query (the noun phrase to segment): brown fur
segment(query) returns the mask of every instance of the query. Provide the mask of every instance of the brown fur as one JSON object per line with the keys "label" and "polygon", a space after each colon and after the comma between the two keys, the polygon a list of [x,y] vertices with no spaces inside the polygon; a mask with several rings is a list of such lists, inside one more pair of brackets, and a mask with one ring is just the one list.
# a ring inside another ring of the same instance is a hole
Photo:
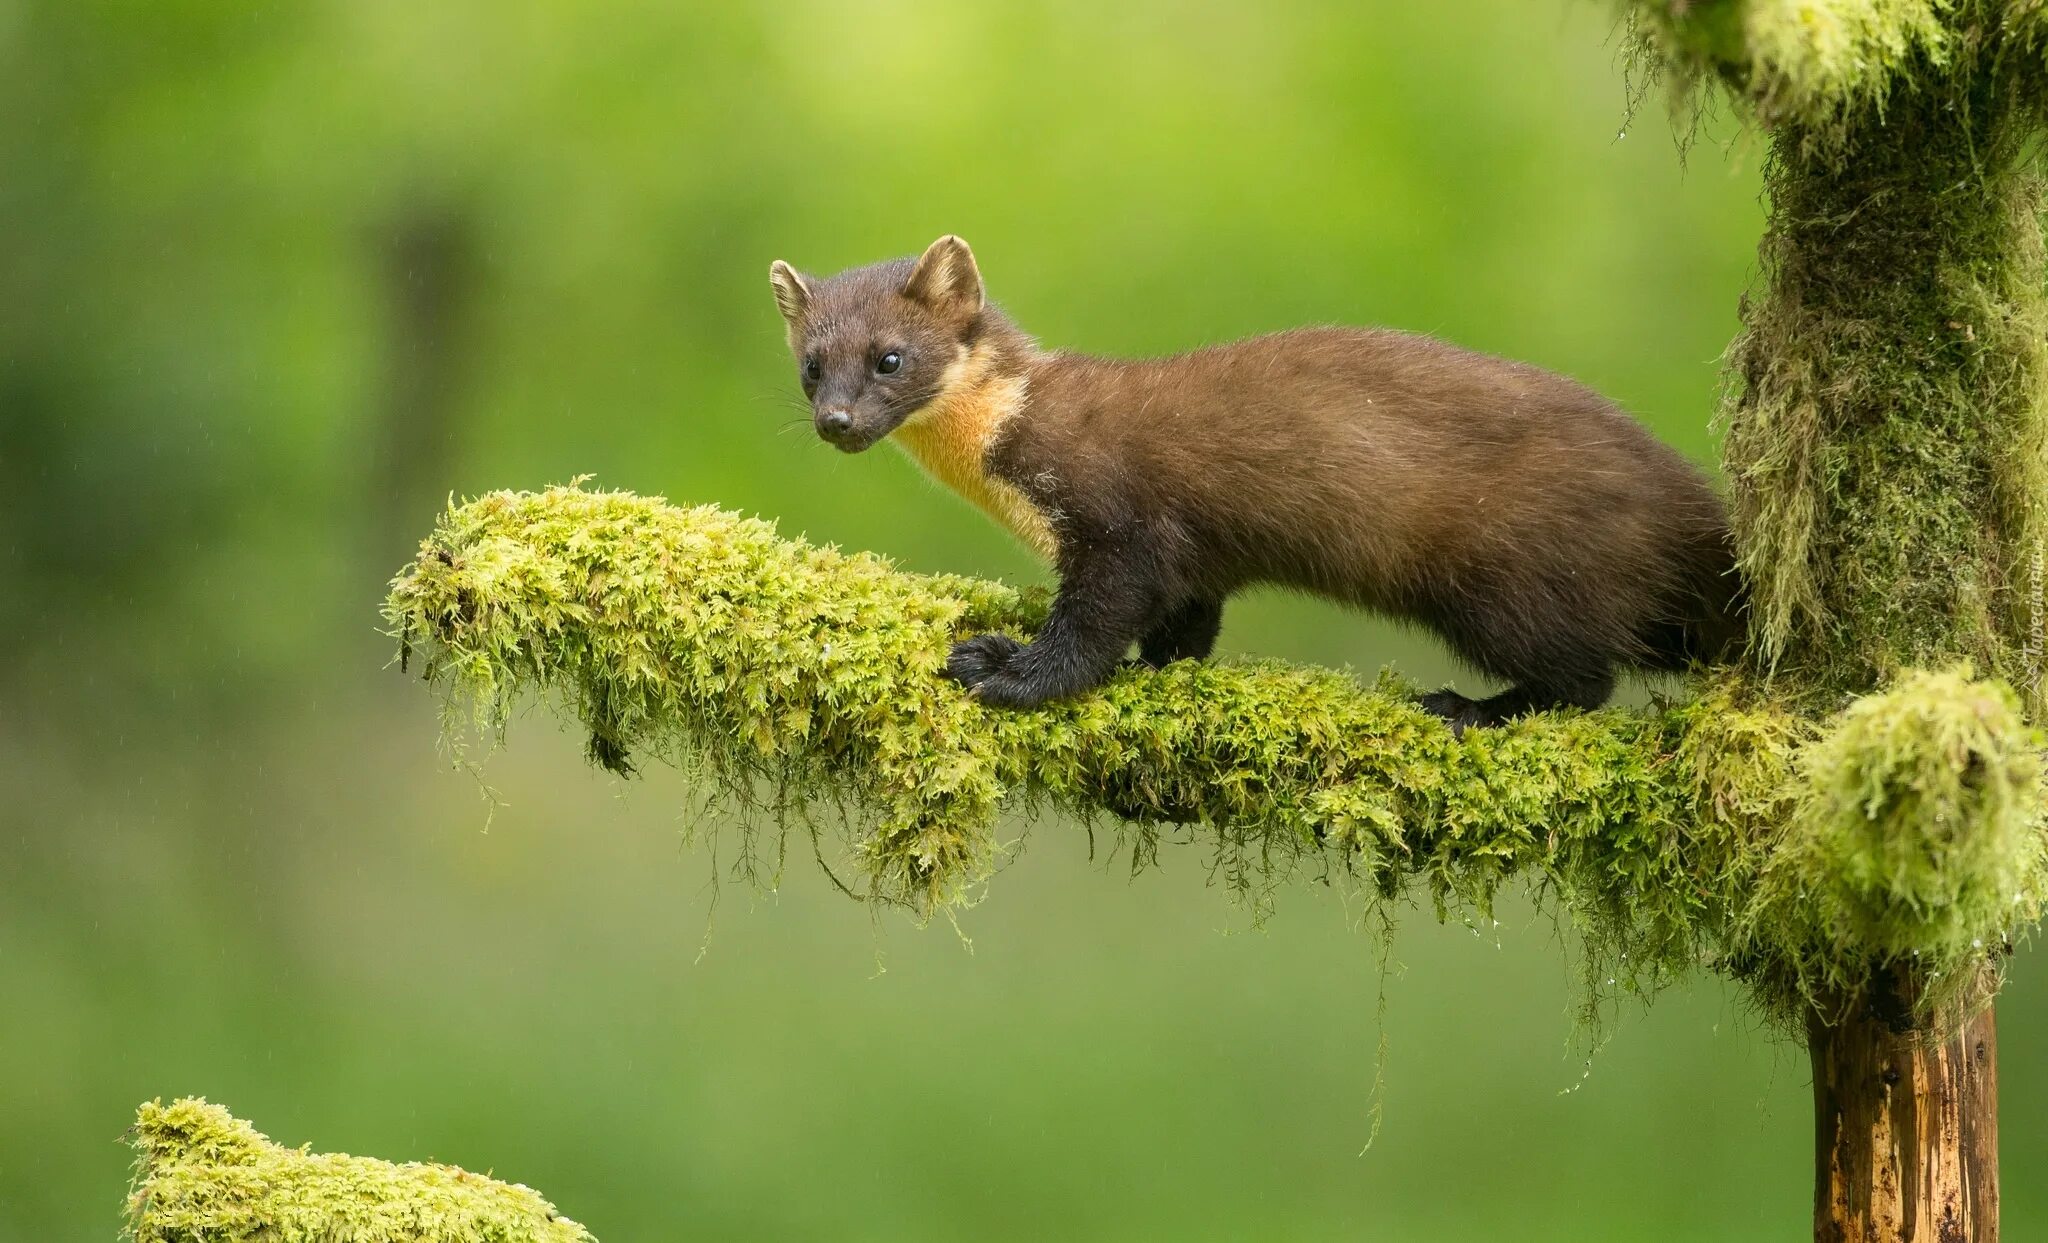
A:
{"label": "brown fur", "polygon": [[[807,383],[824,434],[854,451],[893,431],[925,468],[1056,559],[1063,588],[1046,633],[1028,647],[994,635],[962,644],[952,671],[990,701],[1025,705],[1092,686],[1138,640],[1148,661],[1207,654],[1225,597],[1262,582],[1313,592],[1431,627],[1474,666],[1516,685],[1481,704],[1444,692],[1429,704],[1462,728],[1552,704],[1595,706],[1610,694],[1616,667],[1669,668],[1718,652],[1735,631],[1736,587],[1723,505],[1696,469],[1596,393],[1562,376],[1415,335],[1378,329],[1306,328],[1162,359],[1125,361],[1042,351],[985,302],[970,250],[948,237],[919,259],[853,270],[788,298],[779,266],[776,284],[799,358],[821,360],[819,380]],[[902,365],[896,375],[873,374],[892,350]]]}

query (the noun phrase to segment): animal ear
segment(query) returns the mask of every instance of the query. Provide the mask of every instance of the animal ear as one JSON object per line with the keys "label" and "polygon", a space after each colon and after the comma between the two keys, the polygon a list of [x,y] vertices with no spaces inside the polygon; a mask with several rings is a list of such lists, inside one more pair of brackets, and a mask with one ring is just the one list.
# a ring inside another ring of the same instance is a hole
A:
{"label": "animal ear", "polygon": [[983,283],[970,246],[958,236],[948,234],[934,242],[918,260],[904,286],[903,294],[936,310],[964,315],[974,315],[983,308],[985,297]]}
{"label": "animal ear", "polygon": [[786,321],[794,327],[810,304],[810,288],[802,276],[785,261],[777,260],[770,265],[770,277],[776,303]]}

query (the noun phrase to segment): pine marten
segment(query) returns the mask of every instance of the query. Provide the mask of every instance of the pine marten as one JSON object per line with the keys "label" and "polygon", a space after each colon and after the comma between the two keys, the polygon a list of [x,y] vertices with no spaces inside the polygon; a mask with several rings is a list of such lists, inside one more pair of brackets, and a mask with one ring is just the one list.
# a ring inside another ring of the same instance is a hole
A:
{"label": "pine marten", "polygon": [[1046,625],[1031,643],[989,633],[955,643],[946,672],[986,703],[1021,709],[1094,688],[1124,661],[1133,642],[1147,666],[1209,655],[1227,596],[1258,583],[1303,590],[1430,628],[1461,658],[1509,688],[1477,701],[1445,688],[1422,702],[1460,732],[1547,707],[1603,705],[1620,669],[1671,670],[1718,655],[1740,627],[1731,538],[1722,503],[1702,474],[1619,409],[1579,383],[1536,368],[1390,329],[1304,328],[1165,358],[1125,361],[1043,350],[990,304],[970,246],[947,235],[918,256],[811,279],[777,260],[770,278],[820,437],[850,454],[890,436],[928,471],[1052,560],[1061,582]]}

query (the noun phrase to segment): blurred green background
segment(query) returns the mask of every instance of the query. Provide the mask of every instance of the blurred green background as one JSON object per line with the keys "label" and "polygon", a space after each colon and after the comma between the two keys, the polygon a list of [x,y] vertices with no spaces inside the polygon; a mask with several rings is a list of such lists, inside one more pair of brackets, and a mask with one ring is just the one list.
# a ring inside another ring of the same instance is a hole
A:
{"label": "blurred green background", "polygon": [[[1565,370],[1612,394],[1704,462],[1718,357],[1754,263],[1760,147],[1731,124],[1710,125],[1686,169],[1656,98],[1634,119],[1606,8],[1586,0],[1352,0],[1274,4],[528,0],[0,0],[0,989],[0,1240],[112,1238],[127,1170],[119,1135],[139,1099],[205,1093],[292,1144],[461,1163],[535,1185],[606,1239],[1712,1240],[1805,1237],[1811,1159],[1805,1061],[1712,979],[1623,1013],[1587,1076],[1571,967],[1549,925],[1518,900],[1485,930],[1405,919],[1386,982],[1385,1129],[1369,1152],[1381,955],[1334,891],[1302,886],[1255,932],[1186,846],[1137,879],[1068,824],[1040,823],[960,937],[849,903],[799,853],[774,891],[732,882],[683,832],[716,824],[667,773],[624,784],[585,769],[577,739],[534,712],[487,771],[505,803],[488,824],[477,784],[437,753],[434,705],[375,631],[382,590],[448,494],[593,476],[600,483],[779,516],[786,532],[889,553],[911,568],[1041,577],[1001,533],[887,451],[842,458],[804,428],[764,270],[778,256],[813,272],[916,250],[946,230],[973,241],[996,298],[1048,343],[1123,354],[1174,349],[1314,320],[1396,324]],[[2003,1008],[2007,1235],[2031,1239],[2048,1219],[2048,1079],[2039,1068],[2048,979],[2023,955]],[[1227,647],[1437,679],[1456,673],[1433,643],[1312,603],[1264,598],[1232,607]]]}

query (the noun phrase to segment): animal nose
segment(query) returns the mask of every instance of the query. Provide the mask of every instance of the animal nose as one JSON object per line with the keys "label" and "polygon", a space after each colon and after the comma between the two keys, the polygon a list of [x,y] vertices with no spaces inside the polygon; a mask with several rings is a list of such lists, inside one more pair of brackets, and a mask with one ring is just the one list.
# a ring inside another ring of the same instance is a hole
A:
{"label": "animal nose", "polygon": [[851,414],[844,410],[828,410],[818,416],[817,423],[820,433],[828,438],[837,439],[851,431],[853,421]]}

